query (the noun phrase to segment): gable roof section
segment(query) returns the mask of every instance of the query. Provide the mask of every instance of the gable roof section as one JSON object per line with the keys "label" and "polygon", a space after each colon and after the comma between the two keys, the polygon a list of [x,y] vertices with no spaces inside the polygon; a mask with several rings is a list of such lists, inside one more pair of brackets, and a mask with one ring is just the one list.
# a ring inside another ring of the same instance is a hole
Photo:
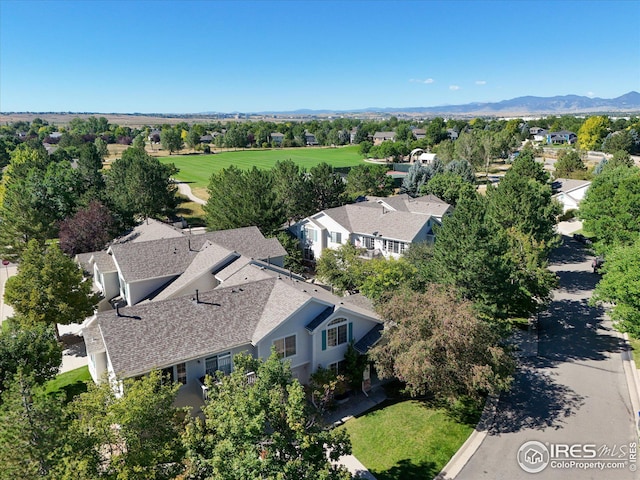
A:
{"label": "gable roof section", "polygon": [[114,243],[142,242],[167,238],[175,238],[185,236],[182,232],[167,224],[159,221],[152,218],[148,218],[143,222],[133,228],[130,232],[116,240]]}
{"label": "gable roof section", "polygon": [[155,301],[167,299],[184,287],[201,276],[209,272],[211,273],[214,268],[218,270],[227,266],[241,255],[215,244],[207,240],[199,252],[196,253],[191,262],[184,272],[172,283],[158,294],[154,299]]}
{"label": "gable roof section", "polygon": [[374,208],[357,203],[326,210],[323,212],[343,226],[352,233],[370,235],[375,234],[384,238],[412,242],[419,232],[429,220],[431,216],[423,215],[417,215],[411,212],[383,210],[383,206],[379,205]]}
{"label": "gable roof section", "polygon": [[448,203],[431,194],[413,198],[406,194],[402,194],[388,197],[367,197],[367,202],[361,202],[365,206],[376,206],[379,202],[383,202],[395,210],[439,217],[443,216],[451,207]]}
{"label": "gable roof section", "polygon": [[555,195],[562,193],[567,194],[582,187],[587,186],[591,184],[591,182],[586,180],[579,180],[562,178],[558,178],[553,181],[552,185],[551,185]]}
{"label": "gable roof section", "polygon": [[113,311],[98,314],[97,319],[112,366],[117,375],[124,378],[147,372],[155,368],[161,368],[219,351],[250,343],[277,279],[267,279],[237,287],[217,289],[200,294],[198,302],[190,295],[162,301],[151,302],[120,309],[120,316]]}
{"label": "gable roof section", "polygon": [[218,248],[236,252],[250,258],[260,258],[277,257],[286,255],[286,251],[276,238],[265,238],[256,226],[210,232],[194,235],[184,235],[174,238],[166,238],[142,242],[131,242],[114,244],[109,249],[126,282],[133,282],[147,279],[182,275],[193,261],[206,243],[216,244]]}

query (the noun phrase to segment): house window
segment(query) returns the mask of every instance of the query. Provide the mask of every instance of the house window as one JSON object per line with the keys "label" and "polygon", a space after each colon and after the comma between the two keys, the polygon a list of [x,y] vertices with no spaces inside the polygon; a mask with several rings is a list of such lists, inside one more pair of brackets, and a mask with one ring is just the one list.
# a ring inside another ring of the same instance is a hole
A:
{"label": "house window", "polygon": [[327,347],[334,347],[343,344],[347,342],[348,333],[348,329],[346,319],[342,318],[338,318],[340,319],[335,319],[329,323],[326,331]]}
{"label": "house window", "polygon": [[374,238],[372,237],[363,237],[363,243],[365,248],[369,250],[375,249],[374,248]]}
{"label": "house window", "polygon": [[315,229],[307,227],[303,227],[303,233],[304,239],[309,240],[307,241],[317,242],[318,240],[318,231]]}
{"label": "house window", "polygon": [[230,375],[232,366],[231,357],[231,353],[229,352],[224,354],[214,356],[206,358],[205,361],[206,374],[215,377],[216,372],[220,371],[226,375]]}
{"label": "house window", "polygon": [[330,232],[331,242],[334,243],[338,243],[338,244],[342,243],[341,238],[341,232]]}
{"label": "house window", "polygon": [[181,363],[177,365],[176,364],[177,376],[177,381],[182,384],[186,384],[187,380],[186,367],[186,363]]}
{"label": "house window", "polygon": [[287,358],[296,355],[296,336],[293,335],[279,339],[273,341],[279,358]]}
{"label": "house window", "polygon": [[405,243],[391,240],[385,240],[384,243],[384,248],[389,252],[399,254],[405,253],[404,252],[406,244]]}
{"label": "house window", "polygon": [[328,369],[337,375],[344,374],[345,374],[346,368],[346,362],[347,361],[344,360],[337,362],[328,365]]}

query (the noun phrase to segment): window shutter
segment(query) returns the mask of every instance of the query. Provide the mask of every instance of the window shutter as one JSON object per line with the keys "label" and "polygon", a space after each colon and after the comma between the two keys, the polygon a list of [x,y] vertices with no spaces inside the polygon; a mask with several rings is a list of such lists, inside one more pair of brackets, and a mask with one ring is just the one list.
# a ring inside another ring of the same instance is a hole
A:
{"label": "window shutter", "polygon": [[323,351],[326,350],[327,340],[327,335],[326,330],[322,330],[322,349]]}
{"label": "window shutter", "polygon": [[348,340],[349,342],[353,340],[353,324],[354,323],[350,322],[348,324]]}

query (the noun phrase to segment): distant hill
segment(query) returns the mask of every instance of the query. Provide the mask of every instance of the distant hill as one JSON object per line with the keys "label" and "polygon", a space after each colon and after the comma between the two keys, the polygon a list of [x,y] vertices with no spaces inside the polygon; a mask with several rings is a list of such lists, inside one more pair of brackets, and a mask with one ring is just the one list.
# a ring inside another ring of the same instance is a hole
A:
{"label": "distant hill", "polygon": [[364,112],[431,114],[470,115],[474,114],[495,115],[568,114],[604,112],[640,112],[640,93],[633,91],[616,98],[608,99],[575,95],[569,95],[549,97],[526,96],[490,103],[481,103],[477,102],[459,105],[450,105],[427,107],[376,107],[347,111],[314,110],[306,109],[284,112],[258,112],[264,114],[295,114],[318,115],[332,113],[366,113]]}

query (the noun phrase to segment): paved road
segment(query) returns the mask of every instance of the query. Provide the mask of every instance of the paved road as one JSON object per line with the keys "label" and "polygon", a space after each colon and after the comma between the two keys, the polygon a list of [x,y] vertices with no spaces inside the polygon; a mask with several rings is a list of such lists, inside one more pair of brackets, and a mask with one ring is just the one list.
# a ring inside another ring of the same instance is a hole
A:
{"label": "paved road", "polygon": [[587,302],[597,281],[590,268],[591,257],[576,243],[565,238],[565,244],[555,252],[552,267],[559,277],[560,285],[547,312],[539,317],[539,357],[523,360],[512,391],[501,398],[495,418],[482,444],[456,478],[458,480],[531,478],[535,480],[552,479],[633,479],[638,477],[628,461],[621,470],[605,469],[551,468],[551,463],[539,473],[525,473],[518,464],[518,451],[525,442],[537,441],[551,448],[559,444],[595,444],[597,449],[606,446],[618,455],[620,446],[638,441],[635,426],[635,417],[623,367],[624,343],[605,318],[601,309],[588,307]]}

